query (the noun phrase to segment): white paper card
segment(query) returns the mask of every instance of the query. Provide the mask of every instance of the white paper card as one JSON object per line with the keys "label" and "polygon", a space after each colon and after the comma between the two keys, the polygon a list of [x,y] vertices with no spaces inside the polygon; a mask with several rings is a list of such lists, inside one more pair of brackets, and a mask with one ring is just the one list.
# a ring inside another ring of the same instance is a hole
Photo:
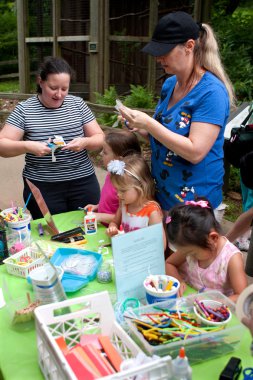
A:
{"label": "white paper card", "polygon": [[2,288],[0,288],[0,308],[4,307],[6,304],[3,294]]}
{"label": "white paper card", "polygon": [[118,235],[112,238],[112,247],[114,262],[117,297],[118,301],[121,302],[128,298],[134,297],[140,300],[145,298],[145,290],[143,284],[143,282],[149,274],[165,274],[165,265],[163,241],[163,228],[162,223],[154,225],[131,232],[122,235]]}

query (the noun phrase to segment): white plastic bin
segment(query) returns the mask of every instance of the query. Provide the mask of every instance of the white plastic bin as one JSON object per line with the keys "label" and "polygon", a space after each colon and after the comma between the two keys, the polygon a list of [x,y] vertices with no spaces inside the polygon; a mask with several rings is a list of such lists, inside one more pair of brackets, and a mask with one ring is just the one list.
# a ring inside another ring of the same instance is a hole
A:
{"label": "white plastic bin", "polygon": [[[109,336],[111,341],[124,359],[128,359],[136,356],[141,350],[115,320],[114,313],[110,300],[108,291],[86,296],[47,305],[40,306],[35,309],[35,314],[39,360],[39,364],[46,380],[76,380],[76,377],[57,344],[54,339],[62,335],[67,342],[69,348],[73,347],[80,342],[80,337],[90,331],[103,334]],[[115,374],[103,377],[103,379],[114,380],[134,379],[137,374],[144,374],[146,380],[169,380],[172,378],[171,373],[171,357],[169,356],[164,358],[155,360],[152,362],[130,370],[119,372]],[[61,310],[65,310],[68,314],[60,315],[54,315]]]}

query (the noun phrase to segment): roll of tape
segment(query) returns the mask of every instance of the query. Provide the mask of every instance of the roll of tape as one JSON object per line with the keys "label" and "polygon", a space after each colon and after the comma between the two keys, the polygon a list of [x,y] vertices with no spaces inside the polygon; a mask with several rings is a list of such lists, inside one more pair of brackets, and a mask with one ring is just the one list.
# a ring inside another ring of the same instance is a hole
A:
{"label": "roll of tape", "polygon": [[237,302],[236,303],[236,314],[237,318],[241,321],[242,318],[245,317],[249,318],[250,317],[253,315],[253,284],[251,284],[251,285],[244,289],[243,291],[238,298]]}

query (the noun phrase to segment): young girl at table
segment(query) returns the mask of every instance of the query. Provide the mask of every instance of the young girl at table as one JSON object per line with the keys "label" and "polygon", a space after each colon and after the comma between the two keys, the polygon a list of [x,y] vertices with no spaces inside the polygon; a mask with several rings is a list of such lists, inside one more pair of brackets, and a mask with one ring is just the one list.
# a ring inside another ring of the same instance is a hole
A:
{"label": "young girl at table", "polygon": [[[154,199],[155,190],[154,181],[151,175],[149,167],[144,158],[138,155],[125,156],[123,160],[113,160],[108,164],[107,169],[110,173],[112,185],[116,188],[120,202],[120,205],[112,222],[110,222],[107,232],[108,236],[113,236],[119,233],[119,229],[121,225],[124,232],[129,232],[155,224],[162,223],[163,216],[160,206]],[[165,234],[163,230],[164,236],[164,245],[165,243]]]}
{"label": "young girl at table", "polygon": [[[141,148],[138,139],[135,134],[130,132],[126,130],[114,130],[105,132],[105,136],[103,146],[102,154],[103,164],[106,167],[111,160],[121,159],[129,154],[136,153],[141,154]],[[102,187],[99,204],[89,204],[84,207],[86,211],[89,208],[96,213],[96,219],[100,222],[107,226],[112,221],[119,206],[119,201],[116,189],[114,187],[111,182],[109,173],[107,173],[103,187]]]}
{"label": "young girl at table", "polygon": [[199,291],[214,289],[223,293],[235,302],[241,292],[247,285],[247,281],[241,252],[230,242],[221,233],[221,228],[215,217],[210,204],[207,200],[201,199],[194,201],[188,201],[184,204],[173,207],[170,211],[166,221],[168,240],[171,249],[175,251],[166,261],[166,273],[178,279],[181,283],[178,295],[182,296],[186,288],[186,283],[195,289]]}

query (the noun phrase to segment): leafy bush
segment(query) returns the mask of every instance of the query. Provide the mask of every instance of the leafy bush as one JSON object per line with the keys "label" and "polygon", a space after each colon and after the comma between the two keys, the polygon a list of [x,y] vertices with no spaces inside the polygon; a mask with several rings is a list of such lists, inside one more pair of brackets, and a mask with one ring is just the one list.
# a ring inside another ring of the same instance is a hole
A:
{"label": "leafy bush", "polygon": [[[125,96],[121,96],[120,98],[124,104],[128,107],[150,109],[154,109],[156,104],[155,100],[154,95],[145,88],[139,85],[135,86],[136,85],[130,85],[130,94]],[[115,106],[116,100],[119,96],[116,91],[115,86],[110,86],[103,95],[99,93],[95,92],[96,99],[96,103],[99,104],[111,106]],[[105,113],[98,113],[97,118],[98,122],[102,125],[109,126],[117,126],[117,114]]]}
{"label": "leafy bush", "polygon": [[154,100],[154,96],[155,95],[150,92],[144,87],[139,85],[136,86],[132,84],[130,86],[130,94],[125,97],[124,104],[125,105],[129,107],[139,108],[150,109],[154,109],[156,104]]}
{"label": "leafy bush", "polygon": [[253,12],[245,8],[239,8],[231,15],[226,15],[224,4],[222,6],[222,1],[216,1],[213,6],[212,19],[212,25],[215,31],[219,41],[221,54],[224,65],[231,80],[234,86],[236,95],[239,101],[248,100],[252,98],[253,78],[252,58],[253,56],[253,33],[250,32],[253,21]]}
{"label": "leafy bush", "polygon": [[[95,92],[96,99],[96,103],[98,104],[111,106],[115,106],[116,102],[116,100],[118,97],[117,90],[116,92],[115,86],[110,86],[109,89],[105,90],[105,92],[103,95],[97,92]],[[117,116],[116,114],[104,113],[100,113],[97,115],[97,119],[98,123],[107,126],[111,126],[115,124],[117,120]]]}
{"label": "leafy bush", "polygon": [[0,3],[0,42],[1,60],[10,60],[17,59],[18,55],[17,32],[17,23],[15,9],[15,1],[11,1],[7,2]]}

